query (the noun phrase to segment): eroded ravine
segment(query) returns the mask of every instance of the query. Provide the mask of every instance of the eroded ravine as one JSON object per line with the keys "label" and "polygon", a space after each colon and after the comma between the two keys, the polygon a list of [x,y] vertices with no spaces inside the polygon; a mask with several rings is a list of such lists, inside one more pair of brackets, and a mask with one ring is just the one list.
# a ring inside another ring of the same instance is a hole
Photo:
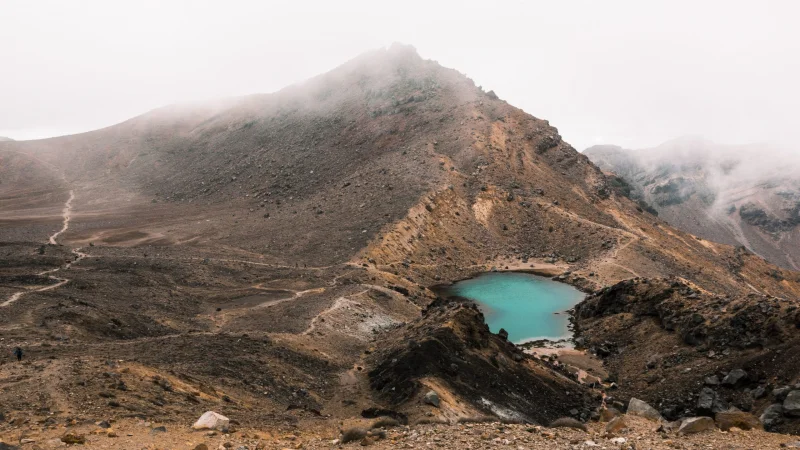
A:
{"label": "eroded ravine", "polygon": [[[51,275],[63,269],[67,269],[73,264],[89,255],[82,253],[78,247],[70,251],[76,256],[75,260],[57,268],[41,272],[36,275],[41,276],[47,275],[48,279],[56,281],[56,283],[35,289],[22,291],[12,294],[7,300],[0,304],[0,307],[7,307],[14,303],[27,294],[52,290],[64,285],[71,280]],[[68,230],[72,211],[72,201],[75,199],[74,190],[70,190],[69,197],[65,203],[62,213],[62,219],[63,221],[62,228],[49,237],[48,243],[52,245],[57,245],[57,237]]]}

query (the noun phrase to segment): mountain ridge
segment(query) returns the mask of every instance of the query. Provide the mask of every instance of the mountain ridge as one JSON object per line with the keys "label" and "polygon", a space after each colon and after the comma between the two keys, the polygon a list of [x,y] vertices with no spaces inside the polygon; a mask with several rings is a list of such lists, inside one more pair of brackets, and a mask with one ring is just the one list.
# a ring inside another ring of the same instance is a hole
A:
{"label": "mountain ridge", "polygon": [[725,146],[694,139],[666,142],[655,149],[633,151],[615,147],[598,146],[587,149],[585,153],[604,170],[616,173],[631,186],[633,196],[654,207],[662,217],[677,227],[702,237],[731,245],[742,245],[776,263],[797,270],[800,256],[794,243],[797,239],[800,222],[800,183],[795,175],[800,163],[790,154],[772,150],[760,144]]}
{"label": "mountain ridge", "polygon": [[[681,371],[704,364],[702,333],[682,322],[693,308],[704,311],[721,298],[747,302],[797,298],[800,277],[741,249],[702,240],[668,225],[616,190],[614,179],[561,139],[557,129],[481,89],[465,76],[421,58],[408,47],[398,46],[369,53],[306,83],[277,93],[238,98],[219,108],[161,109],[102,130],[62,138],[0,144],[0,156],[30,171],[29,184],[0,183],[0,241],[7,255],[0,295],[17,296],[0,319],[6,347],[24,342],[31,359],[48,365],[44,371],[2,366],[4,376],[26,376],[21,399],[0,391],[0,402],[19,416],[36,413],[36,386],[53,386],[41,400],[63,412],[59,417],[134,414],[165,421],[187,421],[199,406],[229,415],[245,425],[314,424],[323,415],[335,422],[377,409],[421,421],[429,414],[443,420],[497,414],[481,400],[477,387],[460,382],[449,361],[488,361],[484,370],[500,379],[534,378],[543,393],[555,388],[548,411],[534,411],[538,400],[519,384],[481,386],[487,397],[513,405],[520,415],[543,423],[565,414],[587,419],[603,396],[562,372],[551,360],[525,353],[487,330],[483,318],[466,303],[438,301],[431,286],[492,270],[524,270],[548,274],[598,296],[623,291],[618,283],[682,283],[701,293],[670,291],[669,301],[686,302],[676,327],[659,326],[648,330],[657,342],[672,340],[690,355],[664,370],[670,403],[683,405],[705,373]],[[577,320],[593,347],[612,337],[638,357],[650,351],[648,344],[630,346],[628,331],[652,324],[650,315],[631,315],[622,309],[601,322],[588,313]],[[760,350],[734,348],[718,368],[729,370],[775,348],[768,341]],[[421,407],[426,386],[435,386],[443,400],[439,409]],[[425,373],[410,373],[392,361],[428,358]],[[622,366],[618,382],[639,387],[642,372]],[[113,389],[114,399],[88,409],[98,394]],[[400,379],[402,396],[379,391]],[[0,181],[15,174],[12,165],[0,165]],[[69,366],[70,357],[88,354],[85,364]],[[659,391],[642,389],[651,402],[661,401]],[[462,376],[483,381],[486,374],[468,370]],[[690,329],[697,341],[683,342],[679,334]],[[67,281],[53,288],[47,271]],[[447,341],[441,354],[418,351],[442,347],[435,341]],[[44,245],[56,231],[59,245]]]}

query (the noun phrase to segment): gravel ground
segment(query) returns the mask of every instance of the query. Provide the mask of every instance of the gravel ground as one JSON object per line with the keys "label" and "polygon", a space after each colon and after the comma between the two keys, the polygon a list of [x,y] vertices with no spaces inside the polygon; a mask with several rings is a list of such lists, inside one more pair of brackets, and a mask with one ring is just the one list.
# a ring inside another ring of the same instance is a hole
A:
{"label": "gravel ground", "polygon": [[220,449],[325,449],[370,447],[378,449],[395,448],[483,449],[487,448],[508,449],[663,449],[774,449],[799,445],[798,437],[765,432],[760,430],[723,432],[716,430],[683,436],[674,432],[664,433],[657,432],[658,424],[642,418],[626,416],[627,429],[614,434],[605,433],[605,423],[588,423],[588,431],[564,428],[555,429],[528,425],[508,425],[499,423],[433,424],[385,429],[385,439],[340,443],[333,428],[325,428],[312,431],[294,432],[245,429],[229,434],[190,431],[187,427],[166,426],[166,431],[158,431],[160,424],[131,420],[126,420],[112,424],[110,432],[91,425],[49,429],[38,432],[28,431],[24,434],[5,434],[0,438],[0,442],[18,445],[21,439],[26,439],[20,449],[46,449],[66,447],[59,439],[67,433],[85,436],[86,442],[81,448],[116,449]]}

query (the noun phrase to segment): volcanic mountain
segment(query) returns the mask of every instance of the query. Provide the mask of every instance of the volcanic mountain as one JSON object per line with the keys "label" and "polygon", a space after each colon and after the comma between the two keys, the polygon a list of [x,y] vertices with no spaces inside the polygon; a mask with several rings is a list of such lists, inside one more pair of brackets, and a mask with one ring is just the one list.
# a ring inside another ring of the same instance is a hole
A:
{"label": "volcanic mountain", "polygon": [[[162,108],[105,129],[54,139],[0,143],[0,295],[2,347],[24,346],[30,365],[0,365],[0,378],[14,381],[14,390],[0,390],[0,404],[8,422],[89,420],[131,417],[183,423],[212,408],[246,426],[294,427],[387,414],[404,421],[490,416],[542,423],[567,415],[588,418],[602,396],[549,361],[531,356],[487,329],[481,313],[467,303],[437,299],[430,287],[487,270],[530,270],[551,275],[593,294],[575,318],[586,347],[607,358],[623,400],[635,395],[681,408],[707,372],[729,370],[758,361],[764,376],[793,378],[791,367],[765,362],[778,346],[787,359],[800,352],[791,312],[800,289],[800,275],[770,264],[747,250],[704,240],[672,227],[621,193],[617,182],[560,138],[557,129],[479,88],[466,76],[419,57],[412,47],[396,45],[364,54],[327,73],[275,93]],[[771,328],[750,331],[752,339],[735,343],[711,339],[732,330],[728,323],[715,321],[713,311],[728,304],[758,306],[765,302]],[[657,389],[643,388],[641,359],[657,350],[687,353],[659,370],[665,381]],[[625,306],[639,299],[648,304],[669,301],[669,319],[658,319],[657,309]],[[725,358],[706,359],[711,345],[726,345]],[[427,391],[436,390],[442,404],[437,408],[422,402]],[[655,290],[640,293],[642,282]],[[767,407],[761,399],[752,411]]]}
{"label": "volcanic mountain", "polygon": [[800,170],[800,162],[795,156],[765,145],[725,146],[697,138],[684,138],[665,143],[653,149],[633,151],[611,146],[595,146],[583,152],[602,169],[617,174],[630,188],[630,196],[655,208],[661,218],[676,227],[706,239],[731,245],[741,245],[776,264],[796,270],[800,269]]}

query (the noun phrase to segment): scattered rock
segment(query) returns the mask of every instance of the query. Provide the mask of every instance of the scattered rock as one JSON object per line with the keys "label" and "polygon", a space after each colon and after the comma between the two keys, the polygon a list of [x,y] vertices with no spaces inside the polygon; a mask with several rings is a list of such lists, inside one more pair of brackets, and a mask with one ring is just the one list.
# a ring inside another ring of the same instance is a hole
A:
{"label": "scattered rock", "polygon": [[697,406],[696,404],[697,413],[705,415],[724,411],[728,410],[728,406],[722,400],[714,390],[708,387],[704,387],[701,391],[698,397]]}
{"label": "scattered rock", "polygon": [[381,428],[391,428],[399,426],[400,422],[396,419],[391,417],[381,417],[372,424],[371,427],[372,429]]}
{"label": "scattered rock", "polygon": [[507,341],[509,333],[503,328],[501,328],[497,333],[500,338]]}
{"label": "scattered rock", "polygon": [[440,399],[438,395],[435,391],[431,390],[431,391],[427,392],[424,397],[424,402],[438,408],[440,405]]}
{"label": "scattered rock", "polygon": [[789,392],[791,392],[793,388],[789,386],[784,386],[777,388],[773,389],[772,394],[774,396],[775,400],[781,402],[785,399]]}
{"label": "scattered rock", "polygon": [[600,421],[605,422],[609,422],[615,418],[621,415],[620,411],[612,407],[608,407],[606,408],[601,408],[599,411],[599,415]]}
{"label": "scattered rock", "polygon": [[623,414],[614,418],[607,424],[606,428],[606,432],[612,434],[617,433],[622,430],[628,427]]}
{"label": "scattered rock", "polygon": [[563,417],[558,419],[557,419],[550,424],[550,428],[571,428],[581,430],[587,432],[588,430],[585,424],[573,418],[567,417]]}
{"label": "scattered rock", "polygon": [[783,408],[780,403],[776,403],[767,407],[759,418],[760,421],[764,428],[768,430],[779,424],[783,421]]}
{"label": "scattered rock", "polygon": [[744,370],[740,369],[734,369],[729,372],[723,379],[721,383],[723,385],[732,387],[738,385],[743,382],[747,380],[747,374]]}
{"label": "scattered rock", "polygon": [[340,439],[340,443],[343,444],[350,442],[360,441],[369,435],[367,430],[362,428],[354,428],[356,427],[342,431],[342,436]]}
{"label": "scattered rock", "polygon": [[230,422],[228,418],[212,411],[206,411],[191,427],[196,430],[210,429],[213,430],[226,431]]}
{"label": "scattered rock", "polygon": [[797,417],[800,416],[800,390],[794,390],[789,392],[785,399],[783,403],[783,411],[785,415]]}
{"label": "scattered rock", "polygon": [[641,400],[635,398],[631,398],[628,405],[627,413],[633,415],[643,417],[653,421],[659,421],[663,420],[661,414],[655,409],[645,402]]}
{"label": "scattered rock", "polygon": [[734,427],[744,430],[756,429],[761,427],[761,424],[757,418],[750,414],[739,410],[729,410],[716,413],[715,418],[716,425],[723,431],[727,431]]}
{"label": "scattered rock", "polygon": [[683,421],[678,431],[681,434],[688,434],[697,433],[705,431],[712,430],[716,427],[713,418],[703,416],[699,417],[688,418]]}
{"label": "scattered rock", "polygon": [[61,441],[69,445],[80,444],[82,445],[86,443],[85,435],[78,434],[72,433],[68,433],[61,437]]}
{"label": "scattered rock", "polygon": [[760,386],[751,392],[754,399],[758,399],[762,398],[766,396],[766,389],[764,386]]}

